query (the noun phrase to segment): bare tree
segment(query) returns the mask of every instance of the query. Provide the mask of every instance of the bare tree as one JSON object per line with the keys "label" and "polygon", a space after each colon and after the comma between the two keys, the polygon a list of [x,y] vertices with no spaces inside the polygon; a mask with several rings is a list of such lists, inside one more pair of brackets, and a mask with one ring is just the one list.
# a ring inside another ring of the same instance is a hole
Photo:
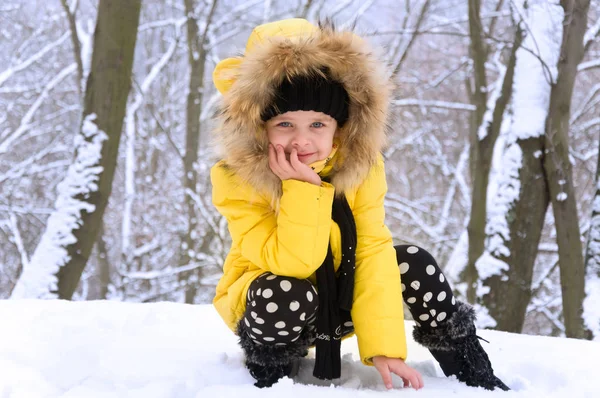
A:
{"label": "bare tree", "polygon": [[141,4],[141,0],[101,0],[99,4],[91,68],[86,87],[81,129],[75,141],[75,158],[60,186],[56,209],[50,217],[45,231],[28,265],[24,270],[12,293],[12,297],[56,297],[70,299],[78,285],[82,273],[92,249],[111,190],[126,104],[130,88],[130,82]]}
{"label": "bare tree", "polygon": [[[519,52],[514,81],[515,91],[511,104],[510,123],[501,154],[503,160],[492,208],[488,210],[485,252],[476,262],[485,292],[483,301],[499,329],[517,332],[521,331],[530,297],[533,269],[543,225],[543,218],[549,203],[553,205],[559,255],[565,332],[568,337],[585,337],[581,314],[584,295],[584,275],[582,251],[569,153],[568,136],[571,98],[578,65],[583,56],[583,38],[586,28],[588,2],[567,2],[551,6],[544,2],[533,1],[513,6],[527,36]],[[558,34],[548,27],[562,23],[563,31]],[[537,79],[530,73],[537,68]]]}
{"label": "bare tree", "polygon": [[[187,229],[182,239],[179,266],[187,266],[191,259],[190,253],[195,253],[197,239],[194,235],[197,230],[199,214],[197,214],[193,197],[197,195],[198,174],[196,169],[201,136],[200,119],[202,112],[204,85],[204,73],[207,56],[208,34],[218,1],[213,0],[202,25],[203,29],[200,33],[198,18],[197,5],[195,0],[184,0],[187,20],[188,59],[190,66],[190,75],[188,89],[186,116],[186,143],[184,159],[184,186],[185,204],[187,216]],[[192,283],[186,284],[185,297],[185,303],[193,303],[197,288]],[[195,269],[196,285],[202,278],[201,267]],[[189,273],[181,273],[180,280],[189,279]]]}
{"label": "bare tree", "polygon": [[569,119],[574,85],[580,63],[584,53],[584,36],[586,32],[590,0],[560,0],[564,10],[563,35],[556,84],[552,86],[549,111],[546,127],[545,141],[546,151],[543,161],[555,220],[558,245],[564,319],[566,335],[570,337],[585,338],[585,333],[582,316],[585,293],[585,272],[576,199],[573,183],[573,175],[569,152]]}

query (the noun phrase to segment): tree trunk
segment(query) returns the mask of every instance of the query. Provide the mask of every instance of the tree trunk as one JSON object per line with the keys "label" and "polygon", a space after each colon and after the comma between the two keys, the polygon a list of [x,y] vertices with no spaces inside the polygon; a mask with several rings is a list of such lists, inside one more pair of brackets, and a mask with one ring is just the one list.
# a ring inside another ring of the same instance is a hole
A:
{"label": "tree trunk", "polygon": [[473,190],[471,198],[471,212],[469,222],[467,227],[469,238],[468,263],[463,277],[467,283],[467,301],[475,303],[477,296],[476,288],[479,277],[475,262],[483,255],[485,244],[485,231],[487,212],[487,195],[493,151],[499,134],[504,112],[512,94],[512,82],[516,59],[515,53],[522,40],[522,33],[518,29],[513,45],[504,76],[495,99],[488,110],[488,99],[485,89],[487,85],[487,80],[485,72],[485,64],[488,52],[483,43],[483,30],[480,17],[480,4],[478,0],[469,0],[469,20],[471,43],[471,56],[474,62],[475,83],[472,91],[472,103],[477,107],[470,120],[470,170],[472,178]]}
{"label": "tree trunk", "polygon": [[478,134],[487,106],[487,94],[484,89],[487,85],[485,66],[487,55],[483,42],[483,32],[480,11],[481,5],[480,0],[469,0],[468,7],[470,42],[470,53],[474,66],[474,81],[471,91],[471,103],[476,106],[476,110],[472,113],[469,121],[470,135],[470,171],[473,187],[470,219],[467,228],[469,239],[468,262],[464,274],[464,278],[467,284],[467,300],[473,304],[476,299],[476,284],[478,277],[475,262],[481,255],[484,249],[486,210],[487,182],[491,159],[482,152],[489,152],[488,146],[479,140]]}
{"label": "tree trunk", "polygon": [[[187,221],[187,228],[182,240],[182,244],[179,265],[185,267],[192,259],[189,253],[193,253],[197,242],[193,234],[197,232],[198,218],[192,196],[197,195],[197,182],[198,178],[195,166],[197,162],[200,139],[200,117],[202,110],[203,88],[203,81],[206,57],[205,45],[208,29],[217,4],[217,0],[213,0],[201,38],[199,34],[198,23],[195,10],[195,0],[184,0],[186,15],[188,19],[187,27],[188,58],[190,66],[190,76],[188,88],[186,115],[186,146],[184,158],[184,197]],[[193,304],[198,284],[193,282],[186,285],[185,292],[185,302]],[[191,273],[185,272],[179,275],[180,281],[185,281],[189,279]],[[201,269],[199,268],[195,271],[199,281],[201,277]]]}
{"label": "tree trunk", "polygon": [[511,254],[507,256],[495,252],[493,256],[509,266],[481,282],[489,288],[488,293],[483,296],[483,302],[490,315],[496,322],[496,329],[517,333],[521,333],[525,318],[527,308],[531,298],[531,289],[533,270],[543,227],[545,215],[549,204],[548,190],[540,157],[543,147],[543,137],[516,141],[522,152],[523,163],[519,171],[518,178],[521,182],[519,196],[506,216],[506,220],[509,227],[510,240],[503,242]]}
{"label": "tree trunk", "polygon": [[95,209],[90,212],[82,211],[80,228],[73,231],[76,242],[66,246],[70,259],[58,272],[58,296],[63,299],[70,299],[78,284],[96,238],[98,231],[110,193],[115,169],[126,103],[131,84],[131,75],[141,4],[141,0],[100,0],[96,28],[94,35],[94,47],[90,74],[87,80],[83,114],[84,118],[92,114],[96,115],[95,123],[108,137],[102,144],[100,166],[102,170],[99,174],[97,190],[89,194],[85,201],[93,205]]}
{"label": "tree trunk", "polygon": [[558,64],[558,79],[552,88],[550,106],[546,127],[546,154],[544,161],[556,227],[565,329],[567,337],[586,338],[582,315],[585,292],[585,271],[575,193],[573,183],[572,166],[569,157],[569,146],[568,141],[570,110],[574,84],[577,73],[577,67],[583,56],[583,40],[587,25],[587,16],[590,0],[560,0],[565,13],[561,55]]}

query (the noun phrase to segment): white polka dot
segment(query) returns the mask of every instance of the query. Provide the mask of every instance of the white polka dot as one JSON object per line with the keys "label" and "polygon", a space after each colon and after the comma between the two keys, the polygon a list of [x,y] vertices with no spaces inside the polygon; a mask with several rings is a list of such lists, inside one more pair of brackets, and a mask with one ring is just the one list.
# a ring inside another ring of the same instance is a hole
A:
{"label": "white polka dot", "polygon": [[297,311],[299,309],[300,305],[298,301],[291,301],[289,307],[291,311]]}
{"label": "white polka dot", "polygon": [[428,275],[433,275],[435,272],[435,266],[431,265],[429,265],[426,267],[426,271]]}
{"label": "white polka dot", "polygon": [[256,306],[256,301],[252,301],[251,305],[254,307]]}
{"label": "white polka dot", "polygon": [[427,321],[429,319],[429,315],[427,314],[423,314],[419,316],[419,319],[423,321]]}
{"label": "white polka dot", "polygon": [[453,304],[451,305],[455,305],[456,301],[455,302],[455,297],[452,297],[451,303]]}
{"label": "white polka dot", "polygon": [[427,292],[423,297],[423,299],[425,302],[429,302],[433,296],[434,295],[430,292]]}
{"label": "white polka dot", "polygon": [[266,322],[261,318],[257,317],[255,320],[256,323],[259,324],[263,324]]}
{"label": "white polka dot", "polygon": [[288,344],[286,343],[277,343],[274,345],[279,346],[284,346]]}
{"label": "white polka dot", "polygon": [[434,316],[436,315],[437,311],[435,309],[431,309],[430,312],[431,315]]}
{"label": "white polka dot", "polygon": [[419,249],[415,246],[411,246],[407,248],[407,252],[410,254],[414,254],[417,253]]}
{"label": "white polka dot", "polygon": [[289,332],[285,331],[280,331],[279,330],[278,335],[284,336],[288,336],[289,334]]}
{"label": "white polka dot", "polygon": [[286,322],[280,321],[275,324],[275,326],[276,328],[281,329],[285,328],[286,324],[284,323]]}
{"label": "white polka dot", "polygon": [[417,326],[421,326],[421,324],[419,322],[415,321],[415,323]]}
{"label": "white polka dot", "polygon": [[256,339],[258,338],[250,333],[249,334],[252,339]]}
{"label": "white polka dot", "polygon": [[262,335],[262,331],[261,330],[256,328],[252,328],[252,330],[255,334],[260,335]]}
{"label": "white polka dot", "polygon": [[443,321],[446,317],[446,313],[444,312],[442,312],[438,314],[437,319],[439,321]]}
{"label": "white polka dot", "polygon": [[262,297],[267,298],[268,298],[272,297],[273,293],[274,292],[270,289],[265,289],[262,293]]}
{"label": "white polka dot", "polygon": [[306,294],[308,301],[311,302],[313,301],[313,293],[309,291]]}
{"label": "white polka dot", "polygon": [[411,297],[407,299],[407,302],[412,304],[416,302],[416,298],[415,297]]}
{"label": "white polka dot", "polygon": [[351,321],[346,321],[348,322],[344,322],[344,326],[347,327],[353,327],[353,322]]}
{"label": "white polka dot", "polygon": [[302,327],[300,326],[295,326],[297,327],[293,327],[292,330],[296,332],[301,331],[302,329]]}
{"label": "white polka dot", "polygon": [[257,317],[257,313],[253,311],[251,313],[251,317],[254,319],[258,318]]}
{"label": "white polka dot", "polygon": [[277,275],[273,275],[273,274],[269,276],[265,279],[268,280],[273,280],[277,278]]}
{"label": "white polka dot", "polygon": [[300,318],[301,321],[305,321],[306,317],[306,315],[303,311],[303,313],[301,313]]}
{"label": "white polka dot", "polygon": [[315,293],[316,295],[317,291],[314,285],[311,284],[311,287],[314,293]]}
{"label": "white polka dot", "polygon": [[267,312],[272,313],[274,313],[278,308],[277,304],[273,302],[271,302],[267,304],[266,308]]}
{"label": "white polka dot", "polygon": [[293,342],[299,339],[300,337],[300,335],[298,335],[298,336],[292,339],[291,342]]}
{"label": "white polka dot", "polygon": [[257,296],[260,296],[261,294],[262,289],[260,288],[259,288],[256,293]]}
{"label": "white polka dot", "polygon": [[253,341],[254,343],[258,345],[262,345],[262,343],[258,342],[260,341],[254,340]]}
{"label": "white polka dot", "polygon": [[414,281],[409,285],[415,290],[419,290],[420,286],[420,282],[418,280],[416,280]]}
{"label": "white polka dot", "polygon": [[442,301],[446,298],[446,292],[443,291],[439,293],[437,297],[437,300],[441,302]]}
{"label": "white polka dot", "polygon": [[286,280],[282,280],[280,283],[280,286],[283,291],[287,292],[291,289],[292,285],[290,281]]}
{"label": "white polka dot", "polygon": [[433,327],[437,327],[437,324],[435,320],[431,322],[431,326]]}
{"label": "white polka dot", "polygon": [[445,280],[445,278],[443,274],[440,274],[439,276],[439,280],[442,284]]}
{"label": "white polka dot", "polygon": [[264,337],[263,339],[264,341],[268,341],[270,342],[276,340],[272,337]]}
{"label": "white polka dot", "polygon": [[426,302],[423,302],[423,306],[424,308],[428,308],[428,306]]}
{"label": "white polka dot", "polygon": [[406,262],[404,262],[400,264],[400,270],[401,274],[405,274],[409,269],[409,264]]}
{"label": "white polka dot", "polygon": [[244,319],[246,326],[250,327],[250,324],[247,318],[244,318]]}
{"label": "white polka dot", "polygon": [[402,287],[402,291],[403,293],[406,289],[406,287],[402,282],[401,287]]}

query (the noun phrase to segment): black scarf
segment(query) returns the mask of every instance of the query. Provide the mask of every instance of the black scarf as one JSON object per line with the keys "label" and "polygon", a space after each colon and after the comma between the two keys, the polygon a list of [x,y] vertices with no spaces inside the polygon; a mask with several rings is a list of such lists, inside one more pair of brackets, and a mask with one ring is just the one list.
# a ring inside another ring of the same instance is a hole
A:
{"label": "black scarf", "polygon": [[332,210],[332,218],[338,225],[341,231],[342,259],[339,269],[339,278],[335,276],[333,257],[330,244],[325,260],[316,272],[319,298],[319,305],[317,316],[316,360],[313,375],[318,378],[331,380],[340,377],[341,367],[340,349],[341,345],[341,331],[343,323],[351,320],[350,311],[352,306],[354,285],[355,261],[355,256],[357,237],[355,221],[348,203],[344,195],[334,198]]}

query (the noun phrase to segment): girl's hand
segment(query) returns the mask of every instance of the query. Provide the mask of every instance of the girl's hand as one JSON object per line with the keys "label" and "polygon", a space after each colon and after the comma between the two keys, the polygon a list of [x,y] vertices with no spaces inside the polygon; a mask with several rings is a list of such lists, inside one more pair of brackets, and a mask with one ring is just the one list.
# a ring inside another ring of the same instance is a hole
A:
{"label": "girl's hand", "polygon": [[404,383],[404,387],[412,386],[416,391],[424,386],[422,378],[419,372],[409,367],[402,359],[396,358],[389,358],[385,356],[374,356],[372,359],[374,365],[381,375],[384,383],[387,389],[392,389],[392,382],[391,373],[394,373],[400,377],[401,377]]}
{"label": "girl's hand", "polygon": [[283,147],[279,144],[276,149],[272,144],[269,144],[269,165],[274,174],[275,174],[282,180],[293,179],[310,183],[317,185],[321,185],[321,180],[318,174],[307,165],[304,164],[298,159],[297,150],[293,149],[288,162]]}

